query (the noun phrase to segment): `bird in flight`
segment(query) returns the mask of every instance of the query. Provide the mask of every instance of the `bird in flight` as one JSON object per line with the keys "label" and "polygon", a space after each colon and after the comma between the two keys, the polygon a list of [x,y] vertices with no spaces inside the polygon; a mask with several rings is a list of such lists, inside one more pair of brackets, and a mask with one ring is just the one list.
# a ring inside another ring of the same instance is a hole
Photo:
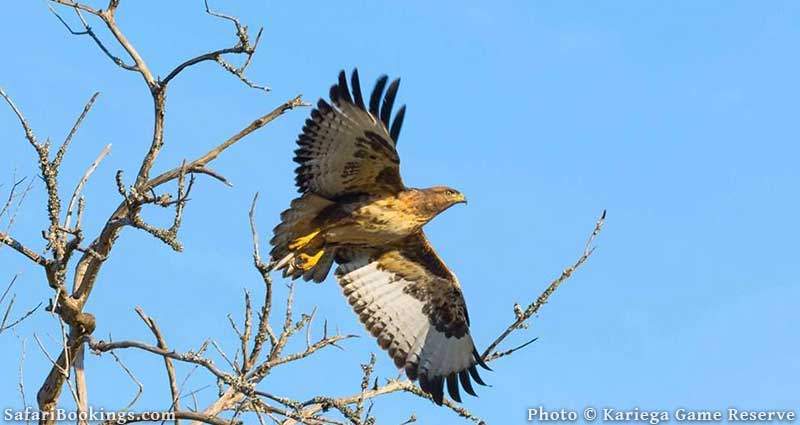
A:
{"label": "bird in flight", "polygon": [[349,303],[367,329],[411,380],[418,380],[421,389],[442,405],[445,383],[451,399],[460,402],[459,383],[469,395],[475,395],[471,380],[485,386],[475,365],[489,369],[478,354],[469,331],[469,318],[459,282],[430,245],[422,229],[425,224],[453,205],[466,202],[464,195],[450,187],[436,186],[424,189],[408,188],[403,184],[399,170],[400,161],[396,147],[406,108],[401,106],[392,120],[391,115],[399,85],[399,78],[389,83],[385,75],[378,79],[367,103],[362,95],[358,73],[355,69],[350,77],[351,91],[344,70],[330,90],[330,103],[321,98],[302,129],[294,159],[299,165],[296,170],[296,183],[300,194],[284,212],[271,240],[273,269],[282,270],[285,277],[323,282],[335,261],[338,265],[335,275]]}

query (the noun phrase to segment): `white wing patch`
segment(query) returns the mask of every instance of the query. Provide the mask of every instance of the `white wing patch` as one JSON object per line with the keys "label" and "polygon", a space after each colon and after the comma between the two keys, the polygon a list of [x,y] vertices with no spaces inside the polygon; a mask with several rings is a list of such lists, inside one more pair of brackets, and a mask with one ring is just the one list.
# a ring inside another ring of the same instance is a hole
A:
{"label": "white wing patch", "polygon": [[460,401],[456,379],[460,380],[463,387],[470,394],[475,395],[468,377],[468,372],[478,383],[483,384],[475,369],[476,352],[472,338],[468,332],[460,337],[446,335],[435,328],[426,309],[426,300],[415,297],[411,287],[427,283],[409,281],[395,273],[381,268],[378,261],[372,261],[369,254],[365,252],[355,256],[339,266],[336,275],[346,297],[366,329],[377,339],[380,346],[389,352],[397,367],[405,370],[410,379],[419,379],[422,389],[432,394],[436,403],[441,403],[444,379],[448,379],[448,391],[453,399]]}

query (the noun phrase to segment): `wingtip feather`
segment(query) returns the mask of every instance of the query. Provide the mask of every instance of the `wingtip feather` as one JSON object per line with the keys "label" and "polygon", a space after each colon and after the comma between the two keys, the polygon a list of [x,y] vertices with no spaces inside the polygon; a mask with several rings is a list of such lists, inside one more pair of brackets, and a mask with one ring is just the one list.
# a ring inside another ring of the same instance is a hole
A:
{"label": "wingtip feather", "polygon": [[387,128],[391,125],[389,121],[391,115],[391,111],[399,88],[400,80],[399,78],[391,82],[385,94],[380,113],[380,118],[381,120]]}
{"label": "wingtip feather", "polygon": [[388,79],[388,76],[384,74],[380,76],[377,80],[374,88],[370,98],[370,104],[369,111],[375,118],[379,117],[380,113],[379,109],[381,97],[382,95]]}
{"label": "wingtip feather", "polygon": [[491,371],[493,371],[492,370],[484,361],[481,356],[478,352],[476,348],[473,347],[473,355],[478,365],[479,365],[486,370]]}
{"label": "wingtip feather", "polygon": [[354,100],[356,105],[363,110],[367,110],[366,109],[363,98],[361,89],[359,76],[357,68],[354,68],[351,77],[351,83]]}
{"label": "wingtip feather", "polygon": [[406,105],[402,105],[398,110],[397,114],[396,114],[391,126],[390,133],[390,137],[392,138],[396,145],[399,138],[400,133],[402,126],[406,110]]}
{"label": "wingtip feather", "polygon": [[458,383],[457,379],[456,372],[454,372],[447,376],[447,386],[448,392],[451,398],[455,401],[461,403],[461,397],[459,392]]}

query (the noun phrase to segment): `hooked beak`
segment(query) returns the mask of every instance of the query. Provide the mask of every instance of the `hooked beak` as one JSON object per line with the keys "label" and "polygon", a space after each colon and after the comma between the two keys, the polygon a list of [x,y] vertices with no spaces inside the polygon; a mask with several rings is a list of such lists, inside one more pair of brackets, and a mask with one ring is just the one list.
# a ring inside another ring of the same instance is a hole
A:
{"label": "hooked beak", "polygon": [[460,194],[457,199],[455,203],[457,204],[461,203],[466,204],[468,203],[466,197],[462,194]]}

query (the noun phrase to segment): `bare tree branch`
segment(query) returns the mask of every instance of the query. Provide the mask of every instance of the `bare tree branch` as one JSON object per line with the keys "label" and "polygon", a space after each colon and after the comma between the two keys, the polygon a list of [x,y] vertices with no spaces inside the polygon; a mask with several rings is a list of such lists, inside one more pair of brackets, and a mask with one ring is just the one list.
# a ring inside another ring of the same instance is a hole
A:
{"label": "bare tree branch", "polygon": [[[56,17],[67,29],[72,35],[89,35],[104,54],[113,62],[118,66],[123,69],[130,71],[138,72],[136,65],[127,64],[119,57],[111,53],[109,49],[102,42],[82,15],[81,10],[85,10],[88,6],[78,5],[74,8],[76,14],[79,18],[84,28],[84,31],[79,31],[73,30],[69,24],[49,5],[47,6]],[[97,14],[97,11],[92,10],[90,13]]]}
{"label": "bare tree branch", "polygon": [[35,148],[39,145],[34,134],[27,120],[11,98],[7,95],[5,91],[0,87],[0,97],[2,97],[11,108],[17,117],[20,123],[23,128],[26,138],[31,145]]}
{"label": "bare tree branch", "polygon": [[138,400],[142,394],[144,390],[144,386],[139,380],[132,372],[121,360],[112,350],[108,353],[113,357],[115,361],[123,370],[134,383],[137,387],[137,391],[133,398],[121,411],[127,411],[133,407]]}
{"label": "bare tree branch", "polygon": [[[179,389],[177,384],[175,368],[172,360],[168,357],[164,357],[164,361],[169,383],[170,390],[172,397],[172,401],[170,410],[175,411],[180,410],[180,404]],[[137,306],[135,310],[151,331],[157,340],[157,347],[164,350],[168,349],[166,342],[160,329],[154,319],[147,315],[145,313],[141,307]],[[178,422],[176,419],[176,425]]]}
{"label": "bare tree branch", "polygon": [[[8,213],[14,203],[16,197],[22,197],[26,194],[27,190],[20,195],[17,194],[17,188],[25,182],[27,178],[16,179],[15,175],[12,180],[14,182],[10,190],[6,201],[0,209],[0,219],[7,213]],[[9,219],[9,227],[11,224],[12,219]],[[28,189],[31,185],[29,181]]]}
{"label": "bare tree branch", "polygon": [[31,260],[37,264],[41,266],[48,266],[48,260],[43,257],[36,252],[31,249],[24,246],[18,241],[9,235],[8,235],[0,231],[0,242],[10,247]]}
{"label": "bare tree branch", "polygon": [[[0,322],[0,334],[13,328],[29,317],[40,308],[42,304],[41,302],[18,318],[10,323],[8,321],[16,299],[16,294],[13,294],[7,306]],[[19,275],[14,275],[9,284],[0,296],[0,306],[4,302],[17,280]]]}
{"label": "bare tree branch", "polygon": [[80,126],[95,102],[100,93],[99,92],[95,92],[86,104],[83,110],[77,119],[66,138],[57,151],[53,166],[58,167],[60,166],[67,149]]}
{"label": "bare tree branch", "polygon": [[[76,267],[75,280],[81,283],[73,297],[77,298],[82,305],[92,289],[98,271],[104,262],[100,258],[107,257],[120,230],[126,224],[122,220],[127,213],[127,205],[124,201],[111,216],[98,237],[90,244],[90,248],[101,257],[85,254]],[[186,167],[190,172],[200,167],[205,167],[223,152],[245,137],[266,125],[289,110],[305,105],[301,97],[297,97],[284,103],[269,113],[262,116],[254,121],[224,142],[196,159],[188,163]],[[149,181],[142,189],[150,190],[179,177],[181,170],[180,166],[163,173]]]}
{"label": "bare tree branch", "polygon": [[24,314],[7,325],[5,324],[8,316],[11,310],[11,306],[13,305],[13,298],[12,301],[4,314],[2,326],[0,326],[0,333],[6,331],[15,327],[32,315],[42,306],[41,302],[31,309],[24,313]]}
{"label": "bare tree branch", "polygon": [[[69,230],[73,210],[83,188],[91,175],[96,169],[101,161],[111,152],[111,144],[107,144],[92,163],[87,169],[74,190],[67,209],[63,227]],[[69,143],[66,141],[65,145]]]}
{"label": "bare tree branch", "polygon": [[[123,68],[141,74],[150,87],[155,87],[155,80],[145,62],[117,25],[115,19],[116,5],[111,2],[106,10],[98,10],[86,5],[74,2],[70,0],[50,0],[50,1],[73,8],[81,19],[85,30],[84,32],[79,32],[73,31],[57,13],[53,12],[72,34],[79,35],[86,33],[90,35],[101,50],[118,65]],[[111,54],[100,41],[80,14],[81,11],[94,15],[101,19],[120,45],[133,60],[136,65],[127,65],[119,58]]]}
{"label": "bare tree branch", "polygon": [[[586,242],[583,253],[574,264],[567,268],[554,280],[550,284],[542,294],[523,311],[515,308],[516,320],[503,331],[483,352],[482,357],[485,361],[489,359],[495,359],[501,357],[501,354],[495,357],[493,353],[497,346],[513,332],[523,326],[528,319],[534,316],[561,284],[568,280],[577,269],[586,262],[594,251],[593,243],[595,239],[599,234],[605,221],[606,215],[605,209],[598,219],[592,232]],[[524,344],[516,349],[522,348],[528,344]]]}
{"label": "bare tree branch", "polygon": [[84,345],[81,345],[75,355],[72,365],[74,374],[76,393],[77,398],[76,403],[77,411],[79,414],[78,425],[84,425],[88,423],[85,419],[81,419],[80,413],[85,414],[89,411],[88,394],[88,389],[84,364],[85,354],[85,350]]}
{"label": "bare tree branch", "polygon": [[[28,404],[27,399],[25,394],[24,373],[24,365],[26,353],[26,339],[21,337],[20,342],[21,345],[20,350],[20,355],[18,367],[18,390],[22,403],[23,410],[28,410]],[[30,421],[26,419],[26,425],[30,423]]]}

